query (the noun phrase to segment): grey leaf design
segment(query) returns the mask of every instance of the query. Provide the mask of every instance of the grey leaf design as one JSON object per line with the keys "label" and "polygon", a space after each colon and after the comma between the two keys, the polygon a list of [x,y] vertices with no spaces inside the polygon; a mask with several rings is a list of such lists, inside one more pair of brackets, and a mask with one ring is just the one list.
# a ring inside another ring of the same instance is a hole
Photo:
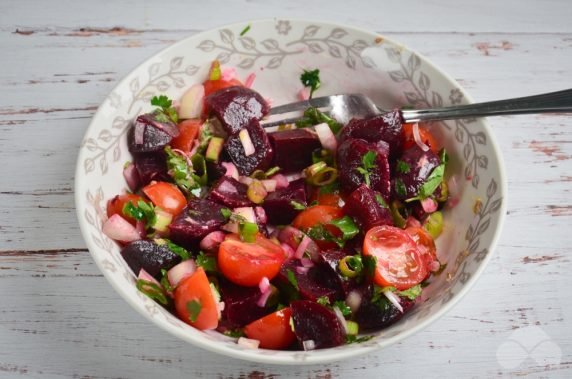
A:
{"label": "grey leaf design", "polygon": [[185,72],[187,75],[192,76],[196,74],[199,68],[199,67],[194,65],[190,65],[186,67]]}
{"label": "grey leaf design", "polygon": [[493,179],[491,179],[491,181],[487,187],[487,191],[486,193],[489,198],[493,197],[497,190],[497,184],[495,180]]}
{"label": "grey leaf design", "polygon": [[468,250],[471,254],[474,253],[479,246],[480,242],[479,239],[477,239],[469,246]]}
{"label": "grey leaf design", "polygon": [[122,117],[122,116],[119,116],[115,117],[112,123],[112,128],[117,129],[122,129],[128,125],[129,121]]}
{"label": "grey leaf design", "polygon": [[205,52],[210,52],[214,50],[216,46],[213,40],[204,40],[196,47],[199,49]]}
{"label": "grey leaf design", "polygon": [[482,261],[486,256],[488,253],[488,249],[485,248],[477,253],[476,252],[475,260],[478,262]]}
{"label": "grey leaf design", "polygon": [[269,51],[275,51],[279,49],[279,45],[277,41],[274,39],[266,39],[261,42],[262,46]]}
{"label": "grey leaf design", "polygon": [[412,105],[416,104],[419,100],[417,93],[413,92],[405,92],[404,94],[408,103]]}
{"label": "grey leaf design", "polygon": [[490,211],[488,212],[493,213],[499,210],[502,203],[502,198],[496,200],[491,203],[490,210]]}
{"label": "grey leaf design", "polygon": [[245,58],[237,65],[241,68],[247,69],[245,68],[251,68],[254,64],[255,60],[252,58]]}
{"label": "grey leaf design", "polygon": [[388,73],[391,79],[396,82],[401,82],[406,79],[406,76],[404,72],[400,70],[395,70],[397,71],[389,71]]}
{"label": "grey leaf design", "polygon": [[139,79],[138,78],[134,78],[130,83],[129,87],[132,93],[135,93],[139,91],[140,87],[139,83]]}
{"label": "grey leaf design", "polygon": [[466,284],[466,281],[467,283],[471,276],[471,274],[470,273],[465,271],[465,270],[466,262],[463,266],[462,272],[460,276],[459,275],[459,280],[462,284]]}
{"label": "grey leaf design", "polygon": [[334,45],[329,45],[329,53],[332,57],[336,58],[340,58],[342,55],[342,54],[338,46]]}
{"label": "grey leaf design", "polygon": [[84,217],[89,224],[93,226],[95,226],[95,221],[93,217],[90,212],[87,211],[89,210],[85,210],[84,215]]}
{"label": "grey leaf design", "polygon": [[155,92],[151,91],[146,91],[142,93],[138,96],[138,99],[142,100],[147,102],[150,101],[153,96],[155,96]]}
{"label": "grey leaf design", "polygon": [[472,145],[468,143],[464,145],[463,152],[464,159],[468,161],[470,156],[471,156],[472,152]]}
{"label": "grey leaf design", "polygon": [[359,53],[360,53],[366,48],[369,46],[367,42],[363,40],[359,39],[361,40],[356,40],[352,43],[351,47],[356,51]]}
{"label": "grey leaf design", "polygon": [[432,91],[432,99],[431,103],[433,107],[442,107],[443,105],[443,100],[442,96],[438,93],[434,91]]}
{"label": "grey leaf design", "polygon": [[117,94],[113,92],[112,92],[109,97],[110,101],[110,106],[116,109],[121,105],[121,97]]}
{"label": "grey leaf design", "polygon": [[228,29],[222,29],[220,32],[220,37],[222,42],[229,45],[233,43],[234,39],[234,35],[233,32]]}
{"label": "grey leaf design", "polygon": [[119,144],[118,144],[114,147],[113,152],[113,161],[116,162],[120,159],[121,155],[121,150]]}
{"label": "grey leaf design", "polygon": [[347,35],[347,32],[343,29],[339,28],[335,28],[331,31],[330,36],[330,38],[339,39],[340,39]]}
{"label": "grey leaf design", "polygon": [[421,64],[420,58],[415,54],[411,54],[407,62],[407,66],[409,69],[411,74],[417,70],[418,70]]}
{"label": "grey leaf design", "polygon": [[156,88],[160,91],[163,92],[169,89],[170,85],[166,81],[162,80],[164,81],[160,81],[156,84]]}
{"label": "grey leaf design", "polygon": [[394,48],[385,48],[385,50],[387,54],[390,61],[394,63],[399,63],[401,60],[401,53],[398,49]]}
{"label": "grey leaf design", "polygon": [[96,151],[99,147],[96,141],[92,138],[88,138],[84,143],[84,146],[90,151]]}
{"label": "grey leaf design", "polygon": [[100,201],[105,198],[104,193],[102,187],[98,187],[96,191],[96,198],[98,202],[102,202]]}
{"label": "grey leaf design", "polygon": [[150,79],[154,77],[158,74],[161,64],[160,62],[155,62],[157,63],[153,63],[150,67],[149,65],[148,71]]}
{"label": "grey leaf design", "polygon": [[480,225],[477,231],[477,235],[481,235],[487,230],[490,225],[490,219],[487,219]]}
{"label": "grey leaf design", "polygon": [[419,86],[423,91],[427,91],[430,87],[430,80],[428,76],[426,74],[422,72],[420,75],[419,80]]}
{"label": "grey leaf design", "polygon": [[345,62],[346,64],[349,68],[354,69],[356,68],[356,61],[354,57],[352,55],[348,54],[346,57]]}
{"label": "grey leaf design", "polygon": [[282,64],[283,56],[278,56],[271,58],[265,67],[268,68],[272,69],[277,68]]}
{"label": "grey leaf design", "polygon": [[478,189],[479,184],[480,180],[480,179],[479,175],[475,173],[473,176],[471,183],[474,188]]}
{"label": "grey leaf design", "polygon": [[308,46],[310,51],[313,53],[319,53],[323,52],[323,50],[322,46],[318,43],[310,43]]}
{"label": "grey leaf design", "polygon": [[474,135],[476,143],[483,145],[486,145],[486,137],[484,133],[483,132],[479,132]]}
{"label": "grey leaf design", "polygon": [[472,239],[474,230],[472,223],[467,230],[465,237],[466,240],[470,241]]}
{"label": "grey leaf design", "polygon": [[175,57],[171,59],[170,64],[171,70],[176,70],[180,68],[182,64],[183,58],[179,56],[180,57]]}
{"label": "grey leaf design", "polygon": [[108,163],[105,155],[102,155],[99,161],[99,163],[102,174],[106,174],[108,170]]}
{"label": "grey leaf design", "polygon": [[374,61],[371,57],[367,56],[361,56],[362,63],[365,67],[370,68],[375,68],[377,67]]}
{"label": "grey leaf design", "polygon": [[255,48],[256,47],[256,43],[253,38],[247,36],[239,38],[239,40],[242,46],[247,50],[251,50]]}
{"label": "grey leaf design", "polygon": [[478,157],[478,163],[479,167],[484,168],[482,169],[487,169],[488,165],[488,157],[483,155],[482,155]]}
{"label": "grey leaf design", "polygon": [[92,205],[93,205],[94,201],[95,201],[94,197],[89,190],[86,193],[86,198],[88,203]]}
{"label": "grey leaf design", "polygon": [[458,127],[457,127],[455,133],[455,137],[456,139],[459,143],[463,143],[464,141],[465,134],[462,128]]}
{"label": "grey leaf design", "polygon": [[183,78],[181,77],[174,77],[173,80],[173,82],[177,88],[181,88],[185,86],[185,82]]}
{"label": "grey leaf design", "polygon": [[230,60],[231,54],[228,52],[222,52],[218,54],[216,58],[220,63],[226,63]]}
{"label": "grey leaf design", "polygon": [[111,141],[112,137],[113,137],[110,131],[106,129],[104,129],[99,133],[98,138],[98,139],[104,142],[108,142]]}
{"label": "grey leaf design", "polygon": [[308,25],[304,30],[303,34],[302,39],[310,38],[314,36],[315,36],[319,29],[319,27],[315,25]]}
{"label": "grey leaf design", "polygon": [[103,243],[102,239],[101,239],[95,235],[92,234],[92,238],[94,242],[99,248],[104,249],[105,249],[105,245]]}

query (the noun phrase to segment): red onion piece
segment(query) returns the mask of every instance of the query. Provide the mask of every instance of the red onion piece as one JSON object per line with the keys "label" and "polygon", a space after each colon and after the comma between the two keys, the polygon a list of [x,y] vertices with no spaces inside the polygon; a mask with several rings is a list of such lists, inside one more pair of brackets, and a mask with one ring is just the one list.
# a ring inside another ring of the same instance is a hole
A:
{"label": "red onion piece", "polygon": [[221,165],[226,169],[225,176],[228,176],[233,178],[237,180],[239,180],[239,175],[237,167],[232,163],[228,162],[222,162]]}
{"label": "red onion piece", "polygon": [[225,81],[229,81],[236,78],[236,69],[233,67],[227,67],[222,70],[221,79]]}
{"label": "red onion piece", "polygon": [[289,225],[280,231],[278,238],[280,242],[287,244],[293,249],[295,249],[298,247],[299,243],[305,236],[303,232]]}
{"label": "red onion piece", "polygon": [[336,306],[335,307],[334,305],[333,310],[336,315],[346,334],[348,333],[348,328],[347,323],[344,316],[340,309]]}
{"label": "red onion piece", "polygon": [[402,306],[401,306],[399,297],[396,295],[391,291],[387,290],[388,291],[383,291],[383,293],[390,302],[402,313],[404,311]]}
{"label": "red onion piece", "polygon": [[432,213],[436,211],[438,207],[438,205],[436,201],[434,199],[430,198],[427,198],[421,201],[421,205],[423,209],[426,213]]}
{"label": "red onion piece", "polygon": [[206,251],[216,251],[221,243],[225,240],[225,233],[221,231],[215,231],[206,235],[200,242],[200,248]]}
{"label": "red onion piece", "polygon": [[310,89],[307,87],[303,87],[303,88],[299,90],[297,95],[299,100],[305,101],[303,100],[308,100],[310,96]]}
{"label": "red onion piece", "polygon": [[271,179],[267,179],[265,180],[261,180],[261,181],[267,192],[273,192],[276,190],[277,186],[277,184],[276,180]]}
{"label": "red onion piece", "polygon": [[308,267],[304,267],[298,266],[295,268],[297,273],[302,274],[302,275],[307,273],[309,270],[309,268]]}
{"label": "red onion piece", "polygon": [[287,180],[290,182],[300,179],[304,177],[304,175],[301,171],[300,173],[295,173],[286,175]]}
{"label": "red onion piece", "polygon": [[435,260],[428,265],[429,272],[437,272],[440,268],[441,266],[439,261]]}
{"label": "red onion piece", "polygon": [[221,225],[221,229],[230,233],[238,234],[239,232],[239,226],[237,223],[233,222],[230,222],[226,224],[222,226]]}
{"label": "red onion piece", "polygon": [[258,301],[257,300],[257,305],[260,307],[265,307],[268,299],[272,293],[272,291],[273,290],[269,289],[268,290],[262,293]]}
{"label": "red onion piece", "polygon": [[243,337],[240,337],[237,342],[237,344],[246,348],[253,349],[258,349],[260,342],[259,340],[251,339]]}
{"label": "red onion piece", "polygon": [[289,245],[285,243],[282,243],[280,244],[287,256],[287,259],[291,259],[294,257],[295,253],[294,249]]}
{"label": "red onion piece", "polygon": [[144,140],[144,133],[146,126],[147,125],[141,122],[136,122],[134,128],[134,140],[135,144],[139,145],[143,144]]}
{"label": "red onion piece", "polygon": [[234,214],[244,217],[246,221],[253,223],[256,223],[256,216],[253,207],[240,207],[238,208],[234,208],[233,211]]}
{"label": "red onion piece", "polygon": [[186,91],[181,98],[180,106],[178,110],[178,115],[180,119],[186,119],[199,118],[203,111],[205,91],[203,84],[195,84]]}
{"label": "red onion piece", "polygon": [[357,291],[352,289],[346,298],[346,304],[349,306],[353,313],[357,312],[361,304],[362,300],[362,295]]}
{"label": "red onion piece", "polygon": [[268,278],[267,277],[263,277],[259,283],[259,288],[261,292],[267,292],[270,288],[270,283]]}
{"label": "red onion piece", "polygon": [[167,273],[168,280],[171,286],[174,288],[184,279],[194,274],[196,270],[196,265],[194,260],[189,259],[182,262],[171,268]]}
{"label": "red onion piece", "polygon": [[145,270],[144,269],[140,269],[138,276],[138,279],[153,283],[154,284],[158,286],[159,288],[163,288],[159,281],[158,281]]}
{"label": "red onion piece", "polygon": [[305,234],[302,240],[298,246],[295,253],[295,258],[300,259],[302,258],[308,246],[312,240],[307,236]]}
{"label": "red onion piece", "polygon": [[311,259],[303,257],[303,258],[300,259],[301,263],[303,267],[310,268],[314,266],[314,262]]}
{"label": "red onion piece", "polygon": [[258,206],[254,208],[254,210],[257,224],[266,224],[268,220],[268,218],[264,208]]}
{"label": "red onion piece", "polygon": [[288,187],[289,183],[287,178],[284,175],[280,174],[275,174],[275,175],[271,177],[271,179],[276,181],[276,189],[282,189]]}
{"label": "red onion piece", "polygon": [[413,216],[409,216],[406,221],[406,228],[409,227],[420,227],[422,226],[420,222],[415,218]]}
{"label": "red onion piece", "polygon": [[305,351],[314,350],[316,346],[314,340],[305,340],[307,341],[303,341],[303,348]]}
{"label": "red onion piece", "polygon": [[103,224],[102,231],[105,235],[114,240],[124,242],[126,243],[142,239],[137,229],[131,224],[126,220],[117,214],[114,214]]}
{"label": "red onion piece", "polygon": [[256,77],[256,74],[254,73],[250,73],[245,80],[244,86],[247,88],[251,88],[254,81]]}
{"label": "red onion piece", "polygon": [[327,123],[320,123],[314,127],[323,148],[332,152],[335,152],[337,148],[337,141],[332,131]]}
{"label": "red onion piece", "polygon": [[239,182],[248,186],[249,185],[255,180],[247,176],[240,176],[238,179]]}
{"label": "red onion piece", "polygon": [[139,174],[134,164],[134,163],[131,162],[127,165],[126,165],[123,171],[123,175],[130,191],[135,192],[139,189],[140,185],[140,179]]}
{"label": "red onion piece", "polygon": [[142,220],[138,220],[135,227],[141,238],[142,239],[146,238],[146,231],[145,222]]}
{"label": "red onion piece", "polygon": [[412,130],[413,132],[413,136],[416,143],[423,151],[427,152],[430,148],[422,141],[419,130],[419,126],[416,122],[413,126]]}

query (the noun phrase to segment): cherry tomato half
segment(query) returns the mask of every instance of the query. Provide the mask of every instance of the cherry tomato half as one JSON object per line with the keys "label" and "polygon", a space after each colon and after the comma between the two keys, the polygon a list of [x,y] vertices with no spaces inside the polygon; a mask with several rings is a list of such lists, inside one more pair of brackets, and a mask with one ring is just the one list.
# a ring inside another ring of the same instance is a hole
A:
{"label": "cherry tomato half", "polygon": [[123,213],[123,209],[126,203],[131,202],[136,207],[139,200],[144,200],[143,197],[137,195],[131,194],[125,194],[123,195],[118,195],[108,201],[107,208],[107,216],[110,217],[115,214],[118,214],[132,224],[135,225],[137,221],[133,218],[124,214]]}
{"label": "cherry tomato half", "polygon": [[411,237],[417,245],[419,251],[423,260],[428,272],[433,262],[437,261],[436,251],[436,247],[433,239],[426,230],[420,227],[407,227],[405,230]]}
{"label": "cherry tomato half", "polygon": [[189,119],[183,121],[178,124],[178,128],[180,132],[179,136],[173,139],[170,144],[173,149],[178,149],[186,153],[190,152],[197,137],[202,123],[200,120],[193,119]]}
{"label": "cherry tomato half", "polygon": [[373,256],[377,258],[377,263],[376,270],[374,274],[374,282],[381,286],[392,286],[399,290],[405,290],[418,284],[427,276],[427,268],[419,250],[414,240],[410,237],[408,233],[399,228],[385,225],[372,228],[366,234],[363,245],[363,251],[365,255]]}
{"label": "cherry tomato half", "polygon": [[218,325],[219,314],[217,304],[215,300],[207,277],[203,268],[199,267],[194,274],[184,279],[176,288],[174,294],[175,309],[180,319],[200,330],[206,330],[215,329]]}
{"label": "cherry tomato half", "polygon": [[259,319],[247,325],[243,330],[248,338],[259,340],[261,348],[270,349],[282,349],[286,348],[292,344],[296,337],[290,326],[290,322],[291,312],[290,308],[284,308]]}
{"label": "cherry tomato half", "polygon": [[[422,141],[437,155],[439,148],[437,141],[429,131],[429,130],[419,125],[419,134]],[[413,134],[413,123],[405,123],[402,130],[403,140],[403,148],[404,150],[408,149],[416,144]]]}
{"label": "cherry tomato half", "polygon": [[239,237],[235,235],[228,236],[221,244],[218,251],[218,266],[224,276],[231,281],[236,284],[244,286],[257,286],[264,276],[270,280],[274,278],[278,273],[282,264],[286,258],[286,254],[282,248],[277,244],[259,234],[257,234],[255,243],[249,243],[241,241]]}
{"label": "cherry tomato half", "polygon": [[[338,237],[342,235],[341,231],[333,225],[329,224],[330,221],[340,218],[344,216],[343,210],[341,208],[327,205],[317,205],[308,208],[297,215],[293,222],[293,226],[305,232],[312,228],[321,224],[324,225],[325,229],[330,232],[333,236]],[[335,248],[337,245],[333,242],[322,241],[316,240],[316,242],[321,249],[326,249]]]}
{"label": "cherry tomato half", "polygon": [[181,212],[182,209],[186,206],[187,202],[185,197],[181,191],[173,184],[165,182],[156,182],[150,184],[143,188],[143,191],[148,198],[152,201],[154,205],[160,208],[164,211],[173,215],[174,216]]}

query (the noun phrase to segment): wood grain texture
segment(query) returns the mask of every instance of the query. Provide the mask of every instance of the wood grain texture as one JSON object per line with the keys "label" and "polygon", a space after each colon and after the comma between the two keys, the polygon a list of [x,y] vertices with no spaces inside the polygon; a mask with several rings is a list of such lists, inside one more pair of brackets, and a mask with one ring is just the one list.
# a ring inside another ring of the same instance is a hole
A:
{"label": "wood grain texture", "polygon": [[[382,33],[418,50],[459,81],[478,101],[536,93],[570,87],[572,50],[571,6],[568,1],[507,1],[500,2],[404,1],[323,1],[233,0],[224,3],[162,1],[160,5],[149,1],[54,1],[48,6],[37,0],[0,2],[0,92],[0,238],[0,378],[138,378],[142,377],[241,378],[345,378],[412,377],[488,377],[505,376],[572,377],[572,299],[569,295],[570,249],[572,242],[572,120],[568,115],[505,117],[489,119],[505,158],[509,182],[508,216],[499,247],[482,278],[456,308],[426,330],[386,350],[356,359],[323,366],[285,367],[253,364],[214,355],[173,338],[139,316],[112,290],[91,259],[80,236],[73,204],[73,175],[80,141],[93,113],[118,80],[146,58],[175,41],[213,26],[259,18],[311,17],[354,25]],[[539,326],[561,350],[559,362],[528,359],[515,368],[504,368],[497,359],[497,350],[517,330],[533,326]]]}

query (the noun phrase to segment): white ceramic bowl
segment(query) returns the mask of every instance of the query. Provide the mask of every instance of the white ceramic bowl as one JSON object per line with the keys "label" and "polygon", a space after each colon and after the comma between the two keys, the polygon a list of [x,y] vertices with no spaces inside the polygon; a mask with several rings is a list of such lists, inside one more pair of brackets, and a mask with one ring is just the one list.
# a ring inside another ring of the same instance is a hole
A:
{"label": "white ceramic bowl", "polygon": [[[236,358],[267,363],[292,364],[314,364],[344,359],[386,347],[424,328],[448,311],[473,285],[484,269],[498,240],[505,212],[506,194],[506,180],[500,153],[490,129],[484,120],[462,120],[433,124],[432,129],[451,155],[448,175],[457,177],[456,205],[445,211],[445,231],[438,241],[438,258],[447,264],[447,269],[426,288],[421,302],[399,322],[377,333],[375,337],[367,342],[314,351],[288,351],[252,350],[194,329],[163,309],[135,288],[135,277],[122,259],[118,246],[102,233],[101,226],[105,216],[105,202],[126,187],[122,174],[123,164],[130,158],[126,142],[126,130],[135,116],[150,109],[149,98],[164,93],[177,100],[188,87],[205,79],[211,62],[215,58],[225,65],[236,67],[238,77],[244,79],[251,73],[257,74],[253,87],[275,104],[297,101],[296,95],[301,88],[299,76],[303,68],[320,68],[322,84],[316,96],[340,93],[363,93],[384,104],[399,106],[431,107],[472,102],[466,92],[450,77],[438,69],[425,58],[398,43],[377,34],[346,26],[301,20],[265,20],[231,25],[194,35],[171,46],[145,61],[122,80],[102,103],[86,133],[78,156],[75,187],[76,208],[83,236],[96,263],[117,292],[140,313],[168,332],[199,347]],[[243,37],[239,34],[248,24],[251,28]]]}

